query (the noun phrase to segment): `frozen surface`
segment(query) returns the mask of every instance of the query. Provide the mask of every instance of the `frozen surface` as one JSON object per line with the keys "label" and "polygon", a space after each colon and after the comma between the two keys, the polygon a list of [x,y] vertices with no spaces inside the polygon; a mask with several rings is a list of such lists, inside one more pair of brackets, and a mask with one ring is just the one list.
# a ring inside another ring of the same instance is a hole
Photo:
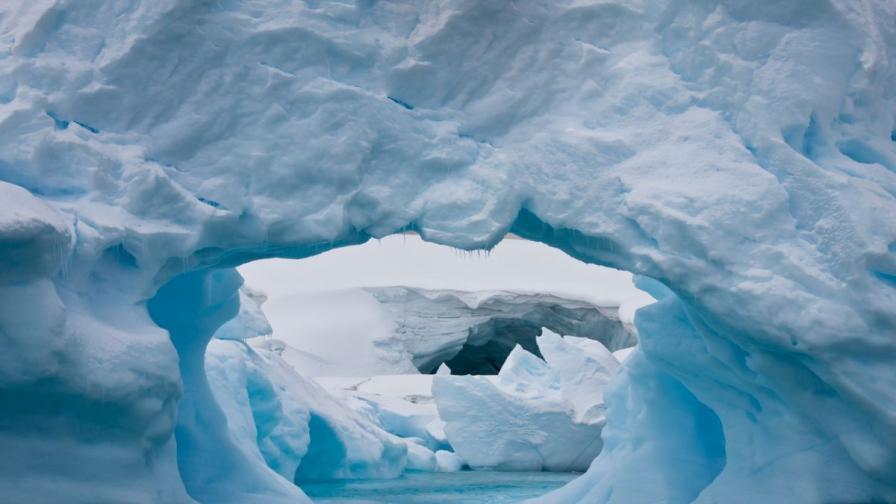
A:
{"label": "frozen surface", "polygon": [[896,155],[896,5],[891,0],[703,1],[512,1],[251,2],[10,0],[0,3],[0,339],[4,347],[0,365],[0,496],[10,502],[300,502],[293,484],[240,450],[211,391],[203,365],[206,346],[215,330],[239,313],[239,279],[232,268],[260,257],[300,258],[397,232],[416,231],[426,240],[468,250],[493,246],[509,231],[591,262],[643,275],[660,302],[638,310],[639,348],[607,390],[605,447],[586,475],[545,499],[550,502],[896,502]]}
{"label": "frozen surface", "polygon": [[474,469],[492,469],[518,471],[585,471],[602,449],[600,433],[605,423],[603,390],[619,366],[612,354],[597,341],[561,336],[546,330],[537,341],[545,361],[518,346],[513,350],[497,376],[434,376],[432,391],[448,440],[458,455]]}

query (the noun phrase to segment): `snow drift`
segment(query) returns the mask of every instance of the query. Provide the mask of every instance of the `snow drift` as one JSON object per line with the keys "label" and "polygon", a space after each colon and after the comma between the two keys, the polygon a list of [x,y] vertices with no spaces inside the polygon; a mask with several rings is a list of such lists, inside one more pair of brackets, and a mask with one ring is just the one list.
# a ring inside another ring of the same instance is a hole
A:
{"label": "snow drift", "polygon": [[586,475],[545,499],[554,502],[896,501],[896,382],[896,172],[896,6],[890,1],[620,1],[244,2],[11,0],[0,5],[0,313],[0,394],[5,409],[0,421],[0,495],[13,502],[302,502],[297,487],[241,452],[229,436],[204,372],[203,355],[214,330],[239,312],[237,264],[268,256],[299,258],[400,231],[415,230],[427,240],[465,249],[492,246],[507,232],[551,245],[583,260],[635,272],[660,301],[636,316],[641,348],[608,389],[604,449]]}

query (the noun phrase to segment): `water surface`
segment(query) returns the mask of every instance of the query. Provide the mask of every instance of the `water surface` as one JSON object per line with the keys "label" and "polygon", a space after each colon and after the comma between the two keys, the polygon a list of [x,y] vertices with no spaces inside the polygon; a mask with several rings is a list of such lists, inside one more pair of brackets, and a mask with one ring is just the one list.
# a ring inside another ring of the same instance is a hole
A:
{"label": "water surface", "polygon": [[468,471],[450,473],[409,473],[397,479],[385,480],[357,480],[321,483],[301,483],[301,487],[315,503],[328,504],[508,504],[542,495],[561,486],[576,477],[579,473]]}

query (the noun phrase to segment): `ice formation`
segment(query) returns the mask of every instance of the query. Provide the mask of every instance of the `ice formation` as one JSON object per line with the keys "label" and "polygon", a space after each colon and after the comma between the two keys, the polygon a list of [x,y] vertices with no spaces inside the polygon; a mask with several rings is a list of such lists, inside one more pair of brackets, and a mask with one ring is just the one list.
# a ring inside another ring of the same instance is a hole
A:
{"label": "ice formation", "polygon": [[312,380],[302,377],[273,351],[255,350],[243,343],[219,340],[211,342],[206,355],[206,370],[212,390],[228,421],[228,427],[239,447],[254,456],[260,455],[266,464],[290,481],[305,481],[362,478],[389,478],[401,474],[407,464],[408,449],[406,442],[391,435],[332,396]]}
{"label": "ice formation", "polygon": [[515,347],[497,376],[436,376],[433,381],[432,392],[449,441],[458,455],[473,468],[486,469],[542,471],[585,471],[601,450],[602,446],[600,433],[605,423],[605,410],[603,390],[620,365],[603,345],[596,341],[573,337],[562,337],[546,329],[537,341],[543,360],[519,346]]}
{"label": "ice formation", "polygon": [[315,380],[334,395],[390,433],[424,447],[436,455],[441,451],[453,451],[444,431],[444,426],[433,398],[432,389],[433,375],[384,375],[365,377],[316,377]]}
{"label": "ice formation", "polygon": [[637,312],[640,346],[608,389],[604,449],[585,474],[544,502],[859,502],[896,500],[896,158],[896,5],[890,0],[549,1],[201,2],[178,0],[114,2],[9,0],[0,4],[0,335],[4,348],[0,363],[0,496],[10,502],[302,502],[295,487],[231,440],[204,371],[205,348],[215,330],[239,312],[239,279],[232,267],[262,257],[299,258],[401,231],[416,230],[424,239],[464,249],[493,246],[507,232],[551,245],[582,260],[635,272],[660,301]]}
{"label": "ice formation", "polygon": [[535,339],[543,326],[564,333],[600,340],[613,350],[634,346],[637,340],[629,320],[620,319],[620,305],[612,303],[597,307],[590,302],[544,293],[527,293],[504,291],[465,291],[395,287],[371,287],[311,293],[279,299],[274,309],[277,330],[276,337],[286,344],[285,359],[298,369],[314,376],[362,376],[402,373],[432,373],[444,362],[458,374],[495,374],[516,344],[538,354]]}
{"label": "ice formation", "polygon": [[537,353],[534,338],[544,325],[562,333],[597,337],[614,349],[633,344],[633,315],[636,309],[654,300],[646,293],[634,287],[630,273],[583,263],[541,243],[517,239],[505,239],[487,254],[464,253],[422,241],[418,236],[403,234],[344,248],[299,261],[274,259],[249,263],[239,268],[248,284],[263,290],[268,298],[263,308],[277,339],[286,344],[281,355],[307,376],[368,376],[384,374],[432,372],[442,361],[453,358],[451,365],[459,374],[483,372],[494,374],[516,342]]}
{"label": "ice formation", "polygon": [[390,314],[395,326],[390,340],[379,342],[390,354],[408,354],[415,367],[425,373],[434,372],[443,362],[457,374],[496,374],[506,357],[517,344],[537,354],[535,339],[544,326],[558,332],[599,340],[614,351],[636,345],[636,335],[618,317],[619,306],[595,306],[586,302],[551,295],[502,291],[492,292],[469,292],[392,287],[367,289]]}

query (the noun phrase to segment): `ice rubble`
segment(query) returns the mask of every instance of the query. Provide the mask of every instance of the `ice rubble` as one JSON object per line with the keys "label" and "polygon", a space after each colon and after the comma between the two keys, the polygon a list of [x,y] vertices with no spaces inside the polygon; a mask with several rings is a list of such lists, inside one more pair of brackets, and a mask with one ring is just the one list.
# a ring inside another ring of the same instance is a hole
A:
{"label": "ice rubble", "polygon": [[451,472],[457,471],[466,466],[465,461],[455,453],[444,430],[444,423],[440,417],[431,392],[434,375],[405,374],[362,377],[315,377],[314,379],[334,396],[369,420],[373,424],[394,435],[406,443],[408,450],[407,470]]}
{"label": "ice rubble", "polygon": [[892,371],[896,357],[896,113],[896,7],[891,0],[713,1],[507,1],[194,3],[185,1],[75,2],[9,0],[0,4],[0,265],[0,337],[3,341],[0,494],[9,501],[129,502],[301,502],[294,486],[241,451],[222,426],[223,413],[209,390],[201,360],[212,331],[239,312],[234,266],[260,257],[302,257],[400,231],[415,230],[428,240],[465,249],[492,246],[508,231],[561,249],[578,258],[642,274],[660,302],[639,311],[636,322],[642,346],[608,388],[605,447],[588,472],[545,502],[793,502],[896,501],[896,385]]}
{"label": "ice rubble", "polygon": [[569,336],[564,338],[546,329],[536,340],[544,360],[518,346],[513,350],[497,376],[436,376],[433,381],[432,392],[449,441],[458,455],[472,467],[505,470],[585,471],[602,449],[600,433],[605,423],[604,387],[620,366],[612,354],[597,341]]}

